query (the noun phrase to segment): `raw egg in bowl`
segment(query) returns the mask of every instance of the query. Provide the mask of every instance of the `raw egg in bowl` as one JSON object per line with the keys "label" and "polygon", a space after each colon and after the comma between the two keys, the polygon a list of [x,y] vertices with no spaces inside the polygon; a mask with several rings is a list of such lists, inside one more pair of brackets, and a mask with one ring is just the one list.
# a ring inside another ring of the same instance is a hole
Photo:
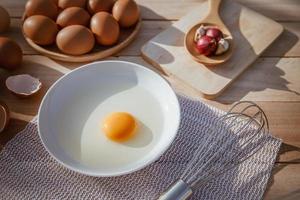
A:
{"label": "raw egg in bowl", "polygon": [[115,176],[130,173],[145,167],[159,158],[167,149],[175,138],[180,122],[180,109],[177,97],[167,81],[154,71],[137,64],[121,61],[102,61],[85,65],[63,76],[50,88],[44,97],[39,110],[38,121],[39,136],[48,153],[65,167],[83,174],[94,176]]}

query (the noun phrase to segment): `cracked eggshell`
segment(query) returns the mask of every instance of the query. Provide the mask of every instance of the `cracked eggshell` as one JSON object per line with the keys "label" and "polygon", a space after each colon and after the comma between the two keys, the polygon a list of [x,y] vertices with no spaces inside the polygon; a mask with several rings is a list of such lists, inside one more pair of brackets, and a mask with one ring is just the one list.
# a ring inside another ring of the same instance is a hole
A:
{"label": "cracked eggshell", "polygon": [[2,33],[8,30],[10,26],[10,18],[9,14],[5,8],[1,6],[0,7],[0,33]]}
{"label": "cracked eggshell", "polygon": [[42,85],[42,84],[39,79],[31,76],[27,74],[20,74],[22,75],[17,75],[8,77],[6,80],[6,87],[13,93],[21,97],[27,97],[32,95],[36,93],[41,89]]}
{"label": "cracked eggshell", "polygon": [[0,133],[6,128],[9,122],[10,116],[8,107],[5,103],[0,101]]}

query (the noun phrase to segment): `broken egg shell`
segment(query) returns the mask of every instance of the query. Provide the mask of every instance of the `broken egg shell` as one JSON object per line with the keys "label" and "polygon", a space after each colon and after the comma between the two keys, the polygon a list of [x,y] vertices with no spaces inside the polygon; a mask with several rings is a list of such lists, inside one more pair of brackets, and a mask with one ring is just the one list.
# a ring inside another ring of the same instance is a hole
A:
{"label": "broken egg shell", "polygon": [[223,38],[219,40],[217,46],[217,51],[216,49],[215,55],[220,55],[226,52],[229,48],[229,42],[225,39]]}
{"label": "broken egg shell", "polygon": [[8,124],[10,119],[9,109],[7,105],[3,102],[0,101],[0,134],[3,130],[4,131]]}
{"label": "broken egg shell", "polygon": [[6,86],[10,91],[18,96],[23,97],[27,97],[32,95],[36,93],[41,89],[42,85],[42,84],[39,79],[27,74],[20,74],[22,75],[17,75],[8,77],[6,80]]}

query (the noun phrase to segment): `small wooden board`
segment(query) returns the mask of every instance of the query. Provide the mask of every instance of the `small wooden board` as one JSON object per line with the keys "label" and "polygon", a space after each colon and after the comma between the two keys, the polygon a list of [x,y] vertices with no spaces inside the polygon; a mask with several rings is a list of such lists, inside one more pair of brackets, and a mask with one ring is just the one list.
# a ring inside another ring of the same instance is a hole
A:
{"label": "small wooden board", "polygon": [[205,98],[214,98],[221,94],[224,89],[254,62],[258,57],[283,31],[283,27],[279,24],[272,20],[237,3],[230,1],[223,1],[220,10],[221,18],[232,33],[234,39],[233,54],[231,58],[225,63],[215,66],[206,66],[193,60],[184,47],[184,37],[186,32],[196,23],[206,16],[208,9],[208,2],[199,3],[199,6],[185,16],[180,20],[145,44],[142,49],[142,54],[144,59],[161,70],[168,75],[173,76],[184,82],[202,93]]}

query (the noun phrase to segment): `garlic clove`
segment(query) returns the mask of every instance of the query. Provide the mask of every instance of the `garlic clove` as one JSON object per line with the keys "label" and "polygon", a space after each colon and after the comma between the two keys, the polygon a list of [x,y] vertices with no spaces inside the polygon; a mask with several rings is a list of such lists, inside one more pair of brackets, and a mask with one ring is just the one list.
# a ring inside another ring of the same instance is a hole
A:
{"label": "garlic clove", "polygon": [[226,39],[222,38],[218,41],[218,46],[216,51],[215,54],[216,55],[220,55],[226,52],[229,48],[229,43]]}
{"label": "garlic clove", "polygon": [[204,26],[205,25],[202,25],[196,30],[194,38],[194,42],[197,42],[200,38],[206,34],[206,30]]}
{"label": "garlic clove", "polygon": [[2,102],[0,102],[0,133],[7,127],[9,120],[10,116],[9,118],[9,110],[6,104]]}
{"label": "garlic clove", "polygon": [[42,84],[39,79],[38,79],[27,74],[20,74],[22,75],[17,75],[8,77],[6,80],[6,86],[10,91],[19,96],[23,97],[27,97],[32,95],[36,93],[41,89],[42,85]]}

